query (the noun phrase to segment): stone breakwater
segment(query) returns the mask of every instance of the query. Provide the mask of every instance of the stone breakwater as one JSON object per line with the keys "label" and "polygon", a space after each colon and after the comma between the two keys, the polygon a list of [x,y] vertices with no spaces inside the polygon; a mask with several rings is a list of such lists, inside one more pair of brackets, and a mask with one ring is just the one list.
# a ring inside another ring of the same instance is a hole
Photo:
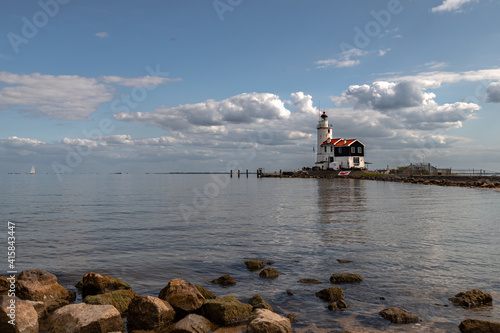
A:
{"label": "stone breakwater", "polygon": [[[107,332],[164,333],[242,332],[255,333],[273,332],[280,333],[294,332],[292,324],[299,322],[298,316],[292,313],[284,314],[276,313],[272,305],[267,302],[259,295],[255,295],[245,303],[231,295],[218,297],[203,287],[178,278],[169,281],[157,296],[139,295],[133,291],[131,286],[119,279],[92,272],[86,274],[75,286],[82,294],[83,303],[74,304],[76,293],[67,290],[59,284],[55,275],[40,269],[22,271],[16,278],[16,296],[4,294],[9,290],[9,281],[4,277],[0,277],[0,333],[34,333],[39,332],[62,333],[103,333]],[[338,285],[364,283],[365,278],[356,273],[335,273],[330,276],[331,287],[319,288],[315,295],[330,311],[350,311],[342,290]],[[490,294],[475,289],[459,293],[449,298],[450,304],[467,309],[493,306],[493,300]],[[403,325],[418,323],[422,320],[404,308],[390,307],[379,312],[380,317],[384,318],[388,324]],[[256,279],[271,280],[279,278],[280,272],[268,266],[274,263],[257,260],[245,261],[246,268]],[[500,332],[500,323],[480,320],[467,319],[456,324],[461,332]],[[238,282],[227,274],[212,281],[213,284],[219,284],[229,288]],[[310,278],[302,278],[299,283],[315,285],[324,283]],[[283,293],[293,298],[293,293],[283,287]]]}
{"label": "stone breakwater", "polygon": [[405,176],[394,174],[383,174],[366,171],[352,171],[347,175],[339,175],[339,171],[334,171],[328,170],[326,171],[309,171],[283,172],[282,175],[263,175],[263,177],[298,178],[315,178],[319,179],[323,178],[328,179],[340,178],[357,179],[411,183],[418,184],[448,186],[464,187],[487,188],[500,189],[500,177],[496,176],[432,176]]}

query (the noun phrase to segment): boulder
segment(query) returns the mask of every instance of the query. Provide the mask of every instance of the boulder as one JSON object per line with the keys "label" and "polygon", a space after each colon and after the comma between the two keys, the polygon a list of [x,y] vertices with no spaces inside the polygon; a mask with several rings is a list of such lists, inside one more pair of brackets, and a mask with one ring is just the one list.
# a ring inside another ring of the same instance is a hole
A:
{"label": "boulder", "polygon": [[279,272],[273,268],[266,268],[259,273],[259,275],[261,278],[272,279],[279,277]]}
{"label": "boulder", "polygon": [[459,328],[460,332],[465,333],[500,333],[500,323],[496,322],[491,322],[487,321],[470,319],[466,319],[460,323]]}
{"label": "boulder", "polygon": [[338,301],[344,300],[344,295],[342,289],[338,287],[330,287],[315,293],[316,296],[321,299],[330,303]]}
{"label": "boulder", "polygon": [[298,318],[296,314],[290,314],[286,317],[290,320],[291,323],[295,323],[299,322]]}
{"label": "boulder", "polygon": [[8,292],[10,284],[10,283],[7,279],[7,277],[1,276],[0,277],[0,295]]}
{"label": "boulder", "polygon": [[111,305],[115,307],[119,311],[122,316],[125,316],[130,303],[137,294],[131,290],[116,290],[111,292],[103,294],[95,295],[89,295],[84,298],[83,302],[88,304],[101,305]]}
{"label": "boulder", "polygon": [[321,284],[324,283],[320,281],[315,279],[309,278],[305,278],[297,281],[300,283],[307,284]]}
{"label": "boulder", "polygon": [[289,296],[293,296],[295,294],[290,290],[286,290],[287,295]]}
{"label": "boulder", "polygon": [[191,313],[195,311],[200,308],[203,304],[205,299],[195,286],[188,282],[181,279],[172,279],[160,292],[158,298],[165,300],[177,311],[187,313]]}
{"label": "boulder", "polygon": [[114,306],[108,305],[93,305],[82,303],[67,305],[55,311],[49,318],[48,333],[96,333],[121,332],[125,332],[125,326],[122,320],[119,312]]}
{"label": "boulder", "polygon": [[354,283],[361,282],[364,280],[362,276],[357,274],[349,273],[337,273],[330,276],[330,283],[337,284]]}
{"label": "boulder", "polygon": [[271,305],[270,305],[259,295],[254,295],[249,301],[248,303],[253,306],[253,310],[261,308],[269,310],[274,312],[274,310]]}
{"label": "boulder", "polygon": [[134,330],[154,330],[165,326],[173,322],[175,317],[175,311],[171,305],[168,302],[152,296],[136,296],[130,303],[128,308],[127,325],[129,331]]}
{"label": "boulder", "polygon": [[212,283],[221,285],[225,287],[230,286],[232,286],[236,284],[236,280],[232,277],[228,275],[223,275],[225,276],[222,276],[217,279],[211,281]]}
{"label": "boulder", "polygon": [[195,285],[196,289],[200,292],[205,299],[215,299],[216,297],[216,295],[208,290],[198,285]]}
{"label": "boulder", "polygon": [[114,278],[96,273],[91,272],[84,275],[82,281],[81,287],[82,293],[82,297],[84,298],[89,295],[93,295],[102,294],[113,291],[118,290],[128,290],[132,288],[129,285],[120,279]]}
{"label": "boulder", "polygon": [[491,295],[487,293],[483,293],[481,290],[475,289],[474,290],[470,290],[466,292],[461,292],[450,298],[449,299],[454,305],[461,306],[464,308],[474,308],[486,305],[491,306],[493,300]]}
{"label": "boulder", "polygon": [[347,303],[343,300],[338,300],[340,301],[335,301],[329,304],[327,308],[331,311],[334,311],[344,309],[348,307]]}
{"label": "boulder", "polygon": [[170,326],[166,331],[166,333],[207,333],[215,331],[216,326],[204,317],[196,314],[190,314],[178,322]]}
{"label": "boulder", "polygon": [[266,266],[266,262],[259,260],[248,260],[250,261],[245,261],[245,264],[248,270],[249,269],[251,271],[257,271],[262,269]]}
{"label": "boulder", "polygon": [[353,262],[351,260],[337,259],[338,263],[343,264],[349,263]]}
{"label": "boulder", "polygon": [[50,312],[58,308],[69,304],[75,300],[76,296],[75,291],[71,292],[67,290],[58,283],[55,275],[40,269],[25,270],[18,275],[16,283],[16,296],[25,300],[40,301],[44,303],[45,307],[44,312]]}
{"label": "boulder", "polygon": [[393,308],[388,308],[383,310],[379,312],[379,315],[383,317],[384,319],[388,320],[392,323],[397,324],[404,324],[417,323],[420,319],[405,309],[392,307]]}
{"label": "boulder", "polygon": [[293,332],[290,320],[275,313],[266,309],[256,309],[253,313],[249,324],[247,329],[247,333],[291,333]]}
{"label": "boulder", "polygon": [[252,305],[239,302],[234,296],[222,296],[224,297],[219,297],[213,300],[206,300],[201,308],[203,316],[205,317],[215,324],[223,326],[235,326],[249,321],[252,311]]}
{"label": "boulder", "polygon": [[[0,332],[5,333],[39,333],[39,328],[38,315],[34,307],[27,301],[22,300],[17,297],[10,297],[6,295],[2,295],[0,298]],[[12,325],[13,322],[16,325]]]}

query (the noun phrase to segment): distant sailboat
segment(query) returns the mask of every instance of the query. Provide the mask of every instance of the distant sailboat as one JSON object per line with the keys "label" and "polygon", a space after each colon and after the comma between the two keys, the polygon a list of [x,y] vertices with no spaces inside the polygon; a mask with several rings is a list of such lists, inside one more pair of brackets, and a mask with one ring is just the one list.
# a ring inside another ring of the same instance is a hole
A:
{"label": "distant sailboat", "polygon": [[34,165],[33,165],[30,172],[31,175],[35,175],[36,171],[35,173],[35,169]]}

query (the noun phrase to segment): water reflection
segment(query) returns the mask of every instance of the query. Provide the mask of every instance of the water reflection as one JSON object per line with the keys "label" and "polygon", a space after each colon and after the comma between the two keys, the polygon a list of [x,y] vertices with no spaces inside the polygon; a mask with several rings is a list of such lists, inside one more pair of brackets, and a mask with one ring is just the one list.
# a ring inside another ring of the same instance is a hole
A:
{"label": "water reflection", "polygon": [[367,215],[366,198],[366,186],[364,181],[353,179],[318,179],[317,183],[318,195],[318,231],[322,242],[328,247],[340,244],[359,243],[364,244],[368,239],[368,235],[365,228],[365,224]]}

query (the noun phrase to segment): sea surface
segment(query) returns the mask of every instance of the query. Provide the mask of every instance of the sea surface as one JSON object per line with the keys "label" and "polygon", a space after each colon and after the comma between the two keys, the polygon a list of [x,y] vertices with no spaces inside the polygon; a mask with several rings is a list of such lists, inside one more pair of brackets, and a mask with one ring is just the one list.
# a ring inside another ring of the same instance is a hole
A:
{"label": "sea surface", "polygon": [[[245,302],[258,293],[282,315],[296,314],[300,322],[293,325],[296,332],[332,332],[340,329],[358,332],[458,332],[458,324],[467,317],[500,322],[500,192],[496,190],[448,187],[347,179],[291,179],[244,177],[230,179],[228,175],[129,174],[65,174],[61,182],[54,174],[20,175],[0,175],[0,235],[6,248],[7,220],[16,223],[16,267],[17,271],[40,268],[55,274],[63,286],[72,290],[85,273],[94,272],[124,279],[139,294],[156,296],[171,278],[180,278],[204,286],[219,296],[232,295]],[[313,293],[331,286],[329,276],[343,272],[358,273],[366,279],[360,284],[341,285],[350,308],[332,313]],[[474,311],[453,306],[447,298],[469,289],[480,289],[493,295],[495,305]],[[381,318],[377,312],[391,306],[403,307],[422,319],[418,324],[396,326]],[[265,280],[245,268],[244,261],[251,259],[269,260],[282,275],[274,280]],[[225,274],[231,275],[239,282],[225,289],[209,282]],[[323,281],[324,285],[306,285],[296,282],[303,278],[313,278]],[[7,274],[6,258],[0,266],[0,274]],[[340,264],[337,259],[352,260],[352,263]],[[294,296],[287,295],[286,290],[292,291]]]}

